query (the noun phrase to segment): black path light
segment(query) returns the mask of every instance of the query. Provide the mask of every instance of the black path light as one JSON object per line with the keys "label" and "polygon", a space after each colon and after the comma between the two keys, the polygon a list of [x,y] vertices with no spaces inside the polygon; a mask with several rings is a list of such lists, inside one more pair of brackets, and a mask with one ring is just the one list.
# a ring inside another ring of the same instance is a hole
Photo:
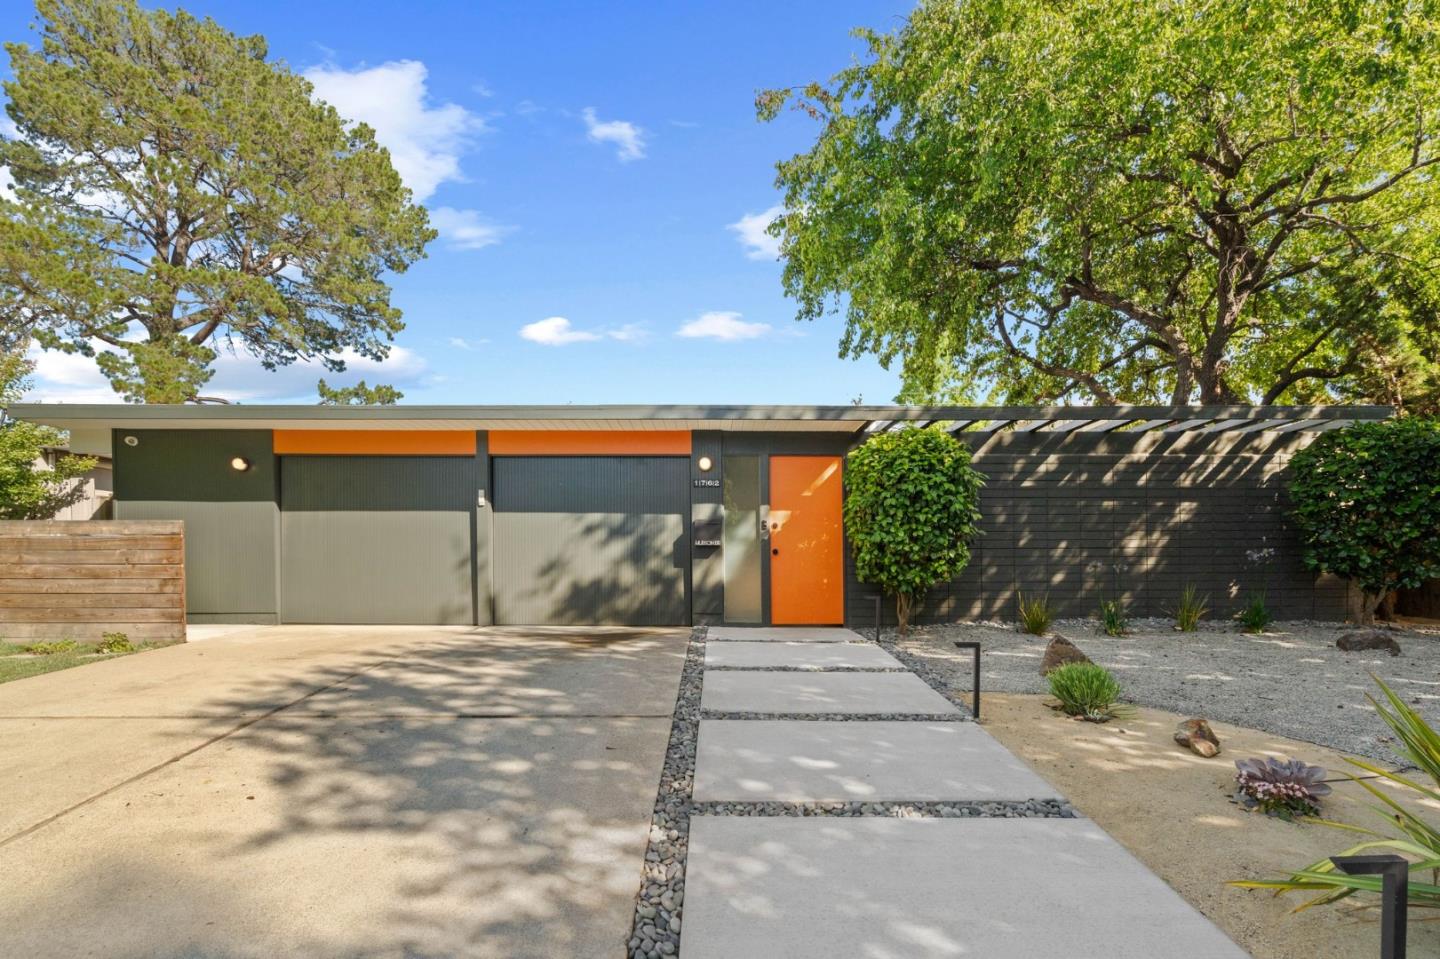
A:
{"label": "black path light", "polygon": [[1331,862],[1342,872],[1348,875],[1377,875],[1382,876],[1381,959],[1404,959],[1406,952],[1406,927],[1408,907],[1408,879],[1410,863],[1397,854],[1331,857]]}

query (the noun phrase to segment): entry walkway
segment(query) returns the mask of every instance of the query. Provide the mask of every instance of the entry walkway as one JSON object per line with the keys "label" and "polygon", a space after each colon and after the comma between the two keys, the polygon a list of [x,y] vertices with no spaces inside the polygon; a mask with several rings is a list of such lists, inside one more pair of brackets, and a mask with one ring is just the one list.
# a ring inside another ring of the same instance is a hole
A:
{"label": "entry walkway", "polygon": [[709,631],[694,784],[682,948],[684,959],[800,959],[1072,956],[1138,959],[1167,955],[1199,959],[1243,959],[1247,954],[1091,821],[1073,815],[1054,789],[889,653],[854,632],[723,628]]}

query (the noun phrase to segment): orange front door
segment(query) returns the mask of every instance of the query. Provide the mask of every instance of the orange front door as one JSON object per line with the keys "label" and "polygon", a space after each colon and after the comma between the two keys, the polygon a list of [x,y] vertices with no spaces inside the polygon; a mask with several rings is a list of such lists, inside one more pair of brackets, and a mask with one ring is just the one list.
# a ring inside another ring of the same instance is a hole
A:
{"label": "orange front door", "polygon": [[770,465],[771,622],[775,624],[806,625],[839,624],[843,623],[843,547],[841,458],[834,456],[771,456]]}

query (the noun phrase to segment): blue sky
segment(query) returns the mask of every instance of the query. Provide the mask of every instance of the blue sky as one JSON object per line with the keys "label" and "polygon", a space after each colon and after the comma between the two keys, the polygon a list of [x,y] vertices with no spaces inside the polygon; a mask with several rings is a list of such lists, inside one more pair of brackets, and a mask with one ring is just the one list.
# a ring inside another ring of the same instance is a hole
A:
{"label": "blue sky", "polygon": [[[889,401],[899,380],[872,360],[839,360],[840,319],[799,324],[780,286],[780,266],[743,226],[776,204],[773,163],[809,145],[815,124],[798,113],[764,125],[754,119],[755,90],[825,78],[863,52],[849,31],[856,25],[897,28],[910,4],[880,2],[716,2],[703,4],[274,2],[205,0],[185,5],[237,32],[265,34],[273,56],[314,78],[318,92],[348,116],[370,121],[443,233],[428,257],[392,283],[407,324],[391,361],[378,369],[359,363],[352,374],[401,386],[407,403],[810,402]],[[316,369],[301,367],[270,375],[241,358],[223,357],[209,391],[248,402],[313,401]],[[114,397],[83,358],[41,357],[34,398],[103,401]],[[30,8],[12,0],[0,21],[0,38],[34,42]]]}

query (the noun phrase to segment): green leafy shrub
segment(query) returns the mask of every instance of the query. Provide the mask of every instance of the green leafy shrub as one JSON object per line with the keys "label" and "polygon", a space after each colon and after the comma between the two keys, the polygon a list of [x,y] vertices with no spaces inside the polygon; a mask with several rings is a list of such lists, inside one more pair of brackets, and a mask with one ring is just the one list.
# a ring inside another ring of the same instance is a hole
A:
{"label": "green leafy shrub", "polygon": [[1184,632],[1191,632],[1197,629],[1199,621],[1209,612],[1208,604],[1209,596],[1200,597],[1197,588],[1191,583],[1183,588],[1179,602],[1173,614],[1176,622],[1176,628]]}
{"label": "green leafy shrub", "polygon": [[969,542],[978,534],[978,496],[984,478],[972,468],[970,450],[949,433],[934,428],[912,429],[875,434],[848,455],[844,520],[853,549],[857,576],[895,597],[897,617],[902,632],[907,630],[914,607],[933,585],[953,579],[969,562]]}
{"label": "green leafy shrub", "polygon": [[1122,600],[1106,600],[1101,602],[1100,613],[1100,622],[1102,630],[1109,636],[1117,637],[1125,634],[1128,628],[1128,620]]}
{"label": "green leafy shrub", "polygon": [[25,652],[35,655],[52,655],[74,651],[78,648],[78,643],[70,638],[56,641],[41,641],[24,646]]}
{"label": "green leafy shrub", "polygon": [[[1404,755],[1420,774],[1393,771],[1366,760],[1346,757],[1346,761],[1368,775],[1351,779],[1379,802],[1372,809],[1387,828],[1399,828],[1401,837],[1352,825],[1324,823],[1368,838],[1336,855],[1340,856],[1391,853],[1410,859],[1411,876],[1408,883],[1408,901],[1413,907],[1440,908],[1440,885],[1434,884],[1434,871],[1440,864],[1440,830],[1417,816],[1393,797],[1388,789],[1404,788],[1432,801],[1440,801],[1440,734],[1381,680],[1375,679],[1385,701],[1368,697],[1378,713],[1394,733]],[[1380,893],[1382,880],[1377,876],[1351,876],[1339,873],[1328,856],[1282,879],[1233,881],[1235,887],[1272,889],[1279,893],[1298,892],[1319,893],[1300,908],[1331,903],[1360,892]],[[1374,784],[1377,779],[1386,781],[1387,790]],[[1417,876],[1431,876],[1431,882],[1423,882]]]}
{"label": "green leafy shrub", "polygon": [[105,632],[101,641],[96,647],[96,651],[100,653],[129,653],[137,651],[137,647],[124,632]]}
{"label": "green leafy shrub", "polygon": [[1384,421],[1363,423],[1325,433],[1291,458],[1289,494],[1293,505],[1292,516],[1304,545],[1304,561],[1313,569],[1346,577],[1364,593],[1360,620],[1369,621],[1378,605],[1392,590],[1417,587],[1440,573],[1440,422],[1411,417]]}
{"label": "green leafy shrub", "polygon": [[1028,599],[1021,593],[1017,598],[1018,610],[1022,626],[1025,632],[1038,636],[1045,636],[1049,631],[1054,619],[1054,610],[1048,600],[1048,595],[1043,595],[1037,599]]}
{"label": "green leafy shrub", "polygon": [[1253,634],[1261,634],[1273,621],[1273,616],[1267,605],[1265,594],[1261,592],[1255,592],[1250,594],[1245,605],[1236,613],[1234,617],[1244,631]]}
{"label": "green leafy shrub", "polygon": [[1116,705],[1121,691],[1119,683],[1107,669],[1092,663],[1068,663],[1053,670],[1047,677],[1051,694],[1060,701],[1062,711],[1071,716],[1078,716],[1093,722],[1105,722],[1122,714]]}

